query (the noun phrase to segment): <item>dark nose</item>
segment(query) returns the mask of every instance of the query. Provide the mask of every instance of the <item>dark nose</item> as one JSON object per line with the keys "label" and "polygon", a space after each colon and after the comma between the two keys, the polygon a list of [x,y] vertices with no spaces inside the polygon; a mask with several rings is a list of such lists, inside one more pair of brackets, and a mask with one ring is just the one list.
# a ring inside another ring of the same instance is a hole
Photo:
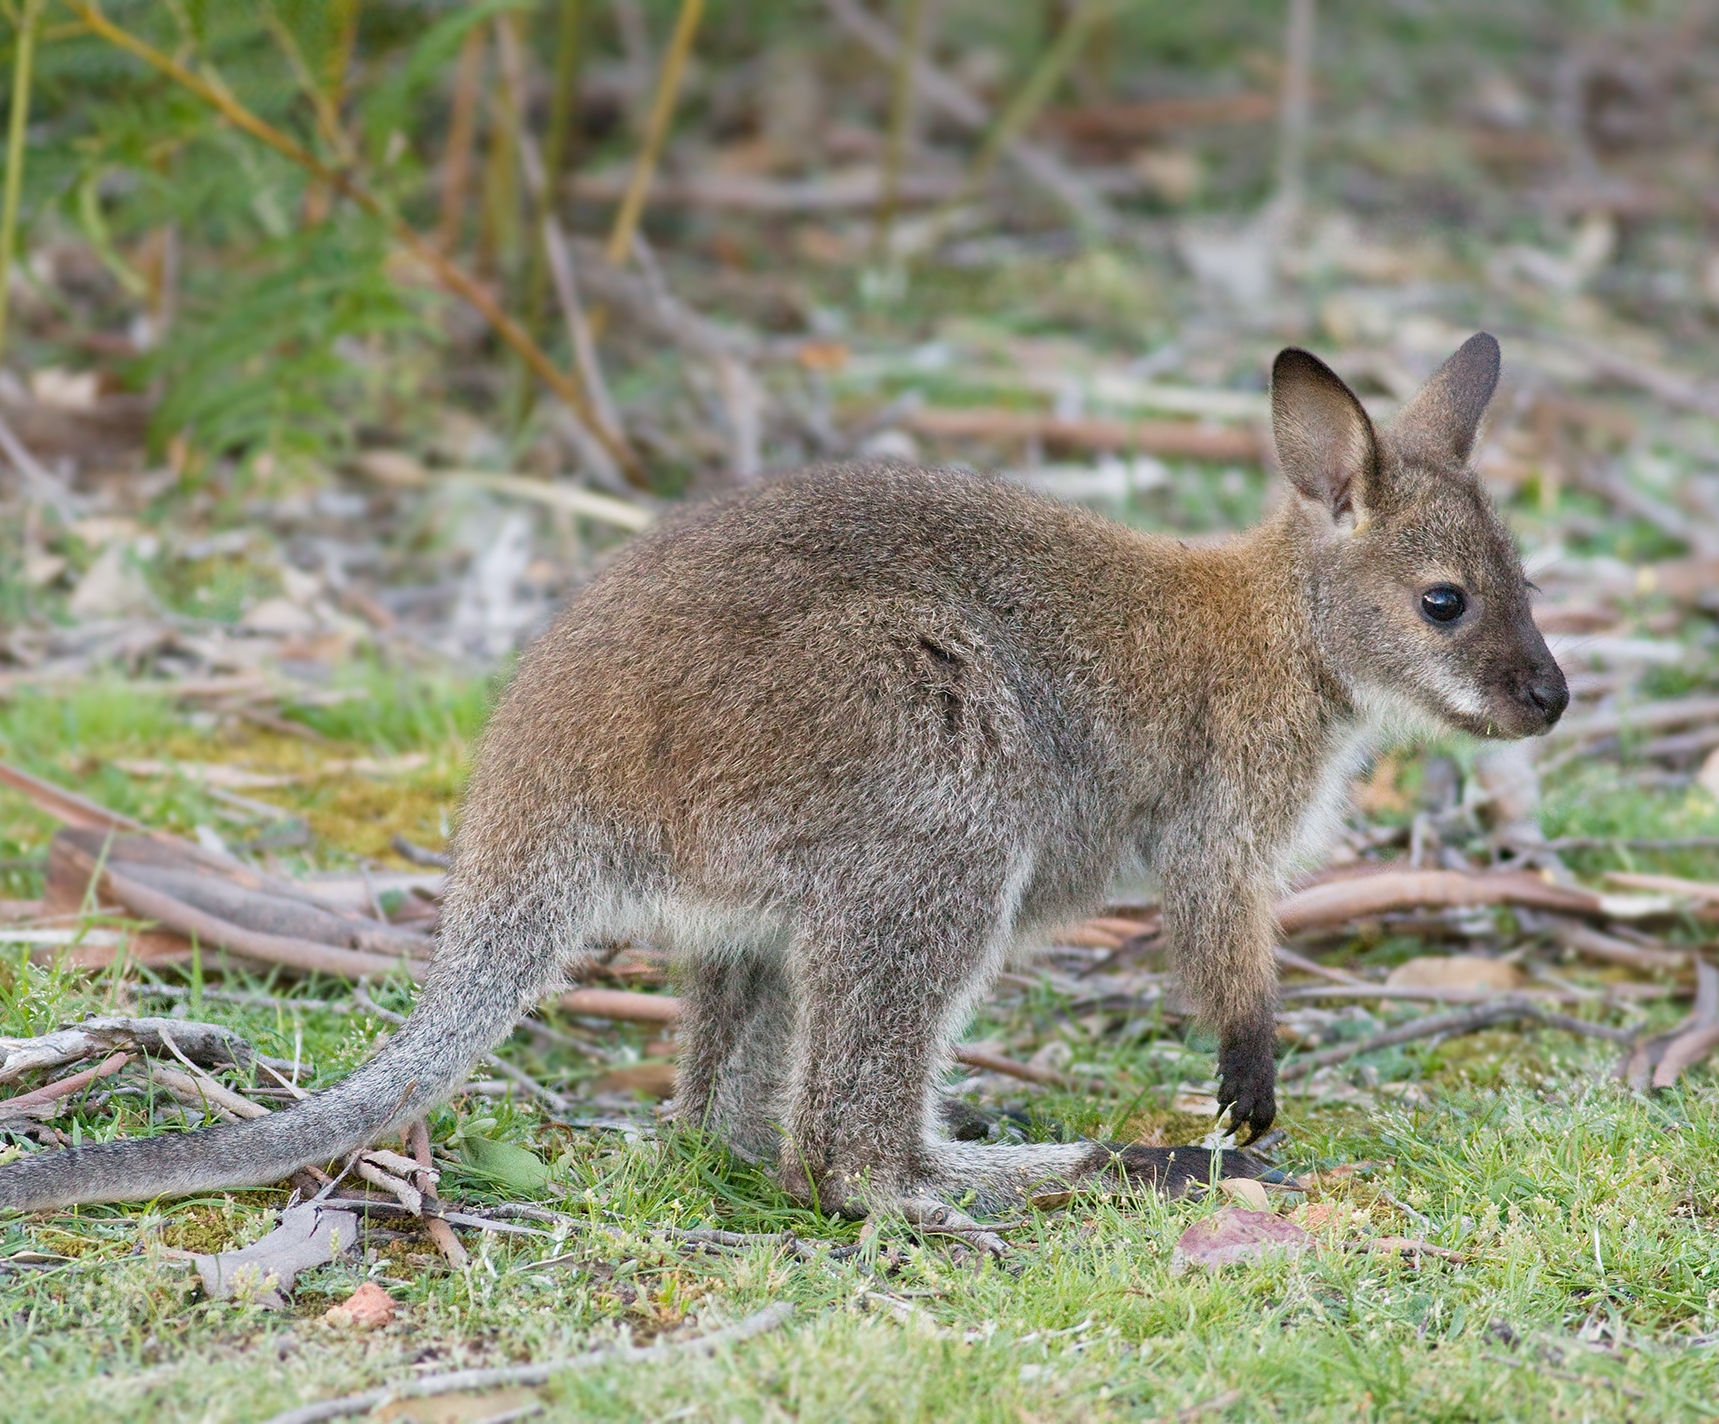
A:
{"label": "dark nose", "polygon": [[1560,670],[1554,668],[1550,674],[1542,676],[1530,682],[1526,689],[1526,697],[1545,716],[1547,728],[1554,726],[1568,706],[1569,694],[1566,682]]}

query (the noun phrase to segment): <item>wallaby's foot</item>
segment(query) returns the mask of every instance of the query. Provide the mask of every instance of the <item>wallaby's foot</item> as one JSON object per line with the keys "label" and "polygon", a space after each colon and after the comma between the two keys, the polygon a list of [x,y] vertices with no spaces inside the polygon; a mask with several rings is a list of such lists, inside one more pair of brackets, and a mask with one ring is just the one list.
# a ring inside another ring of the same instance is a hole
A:
{"label": "wallaby's foot", "polygon": [[1107,1188],[1134,1196],[1150,1191],[1172,1198],[1209,1186],[1213,1181],[1229,1178],[1260,1178],[1274,1171],[1264,1160],[1243,1151],[1216,1151],[1198,1147],[1151,1147],[1134,1144],[1094,1144],[1093,1170],[1086,1182],[1075,1184],[1075,1191]]}
{"label": "wallaby's foot", "polygon": [[1248,1129],[1246,1140],[1257,1140],[1271,1127],[1276,1115],[1275,1089],[1276,1069],[1273,1052],[1275,1041],[1274,1022],[1268,1018],[1263,1026],[1225,1033],[1220,1046],[1219,1065],[1220,1089],[1218,1095],[1219,1112],[1229,1108],[1231,1129],[1239,1135],[1244,1127]]}

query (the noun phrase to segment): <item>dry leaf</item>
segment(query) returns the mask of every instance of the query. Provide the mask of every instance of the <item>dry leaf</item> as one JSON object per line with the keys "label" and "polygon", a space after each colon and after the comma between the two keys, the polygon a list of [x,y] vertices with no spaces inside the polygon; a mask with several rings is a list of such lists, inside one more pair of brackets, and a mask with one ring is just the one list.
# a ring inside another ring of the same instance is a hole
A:
{"label": "dry leaf", "polygon": [[1216,1186],[1239,1205],[1255,1212],[1270,1212],[1270,1204],[1265,1189],[1257,1179],[1221,1179]]}
{"label": "dry leaf", "polygon": [[404,1424],[408,1420],[415,1424],[473,1424],[498,1417],[524,1419],[542,1408],[538,1396],[532,1391],[521,1388],[508,1388],[496,1391],[451,1393],[432,1397],[399,1399],[382,1406],[367,1417],[376,1424]]}
{"label": "dry leaf", "polygon": [[240,1294],[251,1295],[269,1309],[281,1309],[298,1272],[328,1263],[357,1244],[358,1223],[353,1213],[309,1203],[284,1210],[275,1229],[256,1243],[237,1251],[192,1257],[210,1299],[228,1299]]}
{"label": "dry leaf", "polygon": [[1227,1207],[1187,1228],[1178,1242],[1172,1256],[1172,1270],[1179,1273],[1192,1265],[1213,1268],[1255,1262],[1269,1255],[1295,1256],[1312,1246],[1312,1238],[1298,1224],[1273,1214]]}
{"label": "dry leaf", "polygon": [[392,1322],[397,1304],[386,1290],[373,1281],[364,1281],[348,1299],[329,1308],[322,1318],[331,1325],[350,1326],[366,1329],[377,1328]]}
{"label": "dry leaf", "polygon": [[1294,1214],[1294,1219],[1308,1231],[1328,1234],[1346,1226],[1352,1211],[1346,1204],[1338,1202],[1309,1202],[1303,1204]]}
{"label": "dry leaf", "polygon": [[1423,956],[1412,959],[1394,968],[1386,980],[1388,985],[1424,988],[1461,988],[1511,990],[1521,987],[1526,981],[1520,970],[1511,964],[1477,955]]}

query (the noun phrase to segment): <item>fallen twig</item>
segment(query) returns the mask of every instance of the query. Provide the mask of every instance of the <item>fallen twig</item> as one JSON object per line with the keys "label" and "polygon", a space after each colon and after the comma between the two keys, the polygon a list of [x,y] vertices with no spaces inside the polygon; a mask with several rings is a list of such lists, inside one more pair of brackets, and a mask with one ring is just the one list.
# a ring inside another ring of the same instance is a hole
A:
{"label": "fallen twig", "polygon": [[419,1169],[412,1179],[421,1194],[425,1232],[453,1269],[461,1270],[469,1263],[469,1256],[450,1225],[441,1218],[442,1207],[436,1192],[438,1174],[434,1169],[427,1123],[421,1118],[412,1123],[407,1133],[407,1144]]}
{"label": "fallen twig", "polygon": [[[1083,177],[1074,172],[1051,151],[1018,135],[1005,144],[1002,152],[1084,226],[1103,235],[1116,231],[1119,224],[1116,214]],[[969,131],[985,131],[994,118],[985,104],[968,92],[960,83],[922,57],[914,63],[915,86],[926,102]],[[888,67],[896,64],[899,45],[887,26],[855,0],[826,0],[826,7],[835,20]]]}
{"label": "fallen twig", "polygon": [[1593,960],[1622,965],[1644,972],[1665,972],[1688,968],[1691,956],[1687,951],[1638,945],[1595,929],[1579,921],[1558,917],[1550,917],[1552,937],[1556,943]]}
{"label": "fallen twig", "polygon": [[203,1066],[249,1067],[254,1061],[269,1061],[280,1067],[291,1067],[282,1060],[264,1060],[246,1039],[231,1029],[190,1020],[103,1016],[91,1018],[38,1037],[26,1039],[0,1038],[0,1083],[12,1082],[31,1070],[60,1066],[105,1051],[167,1053],[167,1033],[182,1047],[181,1055]]}
{"label": "fallen twig", "polygon": [[366,1411],[390,1399],[419,1398],[512,1385],[539,1386],[559,1373],[617,1363],[644,1364],[707,1352],[778,1329],[792,1317],[795,1307],[789,1302],[775,1302],[734,1325],[698,1337],[643,1347],[614,1346],[535,1364],[484,1369],[469,1369],[403,1381],[395,1386],[380,1388],[282,1411],[265,1424],[313,1424]]}
{"label": "fallen twig", "polygon": [[615,265],[622,265],[632,253],[634,235],[673,115],[685,66],[703,12],[703,0],[681,0],[680,10],[660,69],[641,145],[628,189],[615,215],[607,247],[608,260]]}
{"label": "fallen twig", "polygon": [[1637,1036],[1625,1030],[1615,1029],[1545,1010],[1538,1005],[1515,995],[1462,1012],[1426,1016],[1361,1040],[1337,1045],[1293,1060],[1279,1069],[1279,1081],[1295,1081],[1322,1068],[1385,1048],[1436,1035],[1451,1035],[1475,1032],[1502,1023],[1528,1018],[1574,1034],[1633,1044]]}
{"label": "fallen twig", "polygon": [[1695,1001],[1690,1016],[1670,1031],[1639,1042],[1614,1068],[1614,1077],[1626,1082],[1636,1091],[1644,1091],[1650,1086],[1659,1089],[1671,1087],[1683,1070],[1704,1058],[1719,1046],[1719,969],[1704,959],[1696,958],[1697,985]]}
{"label": "fallen twig", "polygon": [[125,1052],[116,1052],[96,1066],[0,1103],[0,1125],[15,1120],[38,1116],[40,1110],[79,1090],[98,1079],[119,1071],[131,1059]]}

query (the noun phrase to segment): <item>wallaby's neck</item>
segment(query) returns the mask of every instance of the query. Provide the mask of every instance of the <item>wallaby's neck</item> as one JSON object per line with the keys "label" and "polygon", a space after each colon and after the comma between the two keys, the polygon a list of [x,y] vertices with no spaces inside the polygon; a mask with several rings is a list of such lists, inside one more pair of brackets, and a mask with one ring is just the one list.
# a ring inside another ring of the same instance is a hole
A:
{"label": "wallaby's neck", "polygon": [[1333,536],[1326,514],[1292,495],[1257,527],[1211,552],[1225,560],[1235,599],[1235,611],[1258,655],[1261,678],[1269,679],[1275,671],[1298,674],[1306,683],[1300,695],[1318,700],[1327,716],[1340,720],[1363,719],[1365,698],[1326,631],[1332,598]]}

